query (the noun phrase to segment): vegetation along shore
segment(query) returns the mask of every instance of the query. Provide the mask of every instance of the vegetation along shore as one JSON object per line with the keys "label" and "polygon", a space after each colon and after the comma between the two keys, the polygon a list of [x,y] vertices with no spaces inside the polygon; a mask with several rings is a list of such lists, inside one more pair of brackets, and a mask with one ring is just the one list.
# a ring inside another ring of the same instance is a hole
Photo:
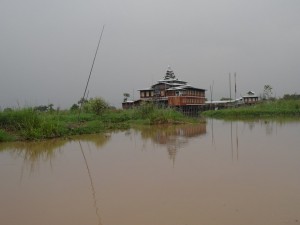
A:
{"label": "vegetation along shore", "polygon": [[[13,109],[6,109],[0,112],[0,142],[11,141],[37,140],[61,137],[67,137],[73,135],[81,134],[100,133],[115,129],[127,129],[135,125],[164,124],[171,124],[191,122],[195,122],[195,119],[189,118],[178,112],[172,109],[161,109],[152,104],[146,104],[134,109],[124,110],[118,110],[110,107],[105,101],[100,98],[95,98],[85,102],[81,111],[76,103],[68,110],[55,110],[50,106],[41,106],[33,108]],[[79,109],[81,112],[79,115]]]}
{"label": "vegetation along shore", "polygon": [[236,119],[251,118],[257,118],[280,117],[300,117],[300,99],[279,99],[281,100],[263,101],[251,106],[233,107],[225,109],[219,110],[212,110],[206,111],[202,113],[203,116],[210,117],[226,119],[233,119],[238,118]]}
{"label": "vegetation along shore", "polygon": [[[84,102],[81,110],[79,105],[75,104],[68,110],[53,109],[53,105],[13,109],[7,108],[0,112],[0,142],[13,141],[36,140],[64,137],[81,134],[99,133],[117,129],[127,129],[134,126],[141,125],[168,124],[189,123],[204,122],[203,118],[197,119],[188,117],[173,109],[169,108],[159,108],[153,104],[144,104],[136,108],[124,110],[120,110],[110,107],[102,98],[94,98]],[[202,112],[200,116],[224,119],[236,119],[269,118],[281,117],[294,118],[300,118],[300,98],[292,99],[284,99],[263,101],[254,105],[249,106],[235,107],[219,110],[211,110]]]}

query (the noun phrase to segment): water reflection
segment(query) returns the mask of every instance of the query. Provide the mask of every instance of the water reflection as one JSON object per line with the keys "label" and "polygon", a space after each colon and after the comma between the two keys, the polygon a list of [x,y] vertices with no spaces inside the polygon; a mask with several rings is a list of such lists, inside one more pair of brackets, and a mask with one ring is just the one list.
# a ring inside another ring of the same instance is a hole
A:
{"label": "water reflection", "polygon": [[[239,131],[238,124],[240,123],[236,122],[230,121],[230,131],[227,133],[230,133],[230,140],[231,158],[233,160],[239,160]],[[214,131],[214,119],[210,119],[209,121],[210,125],[211,135],[211,143],[215,151],[217,149],[216,144],[215,136]],[[234,129],[234,125],[235,123],[235,127]]]}
{"label": "water reflection", "polygon": [[267,135],[273,135],[274,132],[277,132],[278,128],[282,128],[283,127],[291,125],[289,124],[294,124],[300,121],[299,120],[299,119],[294,118],[292,119],[283,118],[279,119],[278,118],[274,119],[270,118],[271,119],[256,119],[237,121],[231,121],[235,123],[240,122],[244,124],[244,126],[247,126],[251,131],[256,127],[254,126],[259,126],[265,129],[266,136]]}
{"label": "water reflection", "polygon": [[96,193],[94,185],[93,179],[90,168],[89,167],[88,162],[84,153],[84,151],[81,143],[80,140],[78,141],[80,148],[86,167],[87,171],[89,177],[90,183],[92,193],[93,203],[94,201],[94,206],[96,213],[96,214],[98,221],[98,225],[102,225],[101,218],[97,201]]}
{"label": "water reflection", "polygon": [[67,139],[53,139],[44,141],[32,142],[22,142],[4,143],[0,144],[0,151],[6,151],[10,153],[13,158],[22,158],[24,162],[22,172],[25,166],[29,166],[31,172],[35,172],[33,171],[39,167],[39,163],[49,162],[52,168],[52,161],[56,156],[56,155],[61,153],[61,149],[67,144],[80,141],[94,144],[98,149],[106,144],[110,139],[110,134],[96,134],[94,135],[88,135],[74,136]]}
{"label": "water reflection", "polygon": [[[246,225],[259,224],[298,224],[300,195],[299,162],[300,154],[298,142],[300,123],[281,123],[270,120],[248,121],[230,121],[208,120],[207,124],[149,127],[111,133],[111,135],[91,135],[76,137],[66,140],[51,140],[46,142],[5,144],[0,144],[0,175],[1,179],[0,192],[1,205],[0,215],[2,224],[28,224],[33,225],[68,224],[121,224],[125,225],[138,224],[148,225],[185,224],[193,225],[202,224]],[[20,168],[25,160],[30,166],[39,164],[39,168],[34,166],[37,172],[32,176],[23,178],[22,185],[18,185]],[[48,162],[52,162],[55,169],[49,171]],[[169,165],[177,159],[175,169]]]}
{"label": "water reflection", "polygon": [[[233,123],[232,120],[230,124],[231,132],[231,146],[232,160],[236,159],[238,162],[239,158],[239,147],[238,143],[239,137],[238,127],[238,123],[235,123],[235,134],[233,134]],[[235,137],[232,136],[235,135]]]}
{"label": "water reflection", "polygon": [[173,166],[175,163],[176,156],[179,150],[188,144],[189,139],[195,137],[206,134],[206,123],[202,123],[198,124],[191,124],[172,126],[157,126],[145,127],[138,129],[141,133],[142,140],[150,140],[160,145],[166,145],[169,157],[173,162]]}
{"label": "water reflection", "polygon": [[22,158],[24,161],[22,172],[23,170],[25,165],[29,165],[31,173],[32,172],[33,172],[39,164],[41,162],[49,161],[49,162],[51,166],[52,167],[51,163],[57,152],[60,152],[61,147],[65,145],[68,141],[69,140],[59,139],[54,139],[52,140],[36,142],[24,142],[8,143],[4,143],[0,145],[0,151],[7,151],[15,158]]}
{"label": "water reflection", "polygon": [[[111,138],[111,134],[107,133],[108,134],[103,134],[85,135],[75,136],[65,139],[54,139],[45,141],[33,142],[4,143],[0,145],[0,151],[6,151],[13,155],[14,158],[20,158],[24,160],[24,166],[26,165],[30,167],[30,172],[33,172],[41,162],[49,162],[52,168],[52,161],[60,151],[65,144],[79,143],[80,148],[82,143],[86,143],[89,149],[91,143],[98,149],[102,148]],[[143,141],[150,140],[154,143],[166,146],[169,158],[175,163],[176,156],[179,150],[188,144],[188,140],[191,138],[206,134],[206,123],[201,123],[199,124],[191,124],[166,126],[146,126],[125,131],[124,135],[132,138],[132,133],[137,134],[139,132]]]}
{"label": "water reflection", "polygon": [[[210,128],[211,136],[211,144],[216,151],[217,147],[217,143],[216,142],[222,140],[219,135],[216,139],[215,131],[220,127],[220,123],[223,123],[222,129],[225,129],[224,137],[227,137],[226,133],[230,133],[230,137],[227,138],[230,140],[231,159],[238,161],[239,159],[239,150],[240,146],[239,142],[240,136],[243,136],[243,133],[247,133],[247,130],[252,132],[258,129],[262,131],[263,136],[270,137],[270,138],[274,136],[278,135],[278,131],[283,129],[285,127],[289,127],[296,124],[300,122],[300,120],[294,119],[284,119],[286,118],[278,119],[258,119],[236,120],[216,120],[212,118],[207,120]],[[217,125],[214,125],[216,121]],[[254,143],[257,140],[253,140]]]}
{"label": "water reflection", "polygon": [[99,149],[105,145],[111,138],[111,134],[110,133],[106,133],[104,134],[100,134],[84,135],[76,136],[71,139],[74,141],[88,142],[93,144]]}

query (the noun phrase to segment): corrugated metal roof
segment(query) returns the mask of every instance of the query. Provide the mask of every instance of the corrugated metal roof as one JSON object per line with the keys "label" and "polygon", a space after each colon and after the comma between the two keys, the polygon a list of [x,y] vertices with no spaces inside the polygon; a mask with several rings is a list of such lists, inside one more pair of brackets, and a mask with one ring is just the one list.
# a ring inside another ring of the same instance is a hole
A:
{"label": "corrugated metal roof", "polygon": [[154,90],[154,89],[150,87],[151,88],[138,89],[138,91],[150,91]]}
{"label": "corrugated metal roof", "polygon": [[166,90],[184,90],[188,89],[201,90],[205,91],[205,89],[196,88],[189,85],[181,85],[183,86],[173,87],[172,87]]}
{"label": "corrugated metal roof", "polygon": [[241,97],[246,98],[248,98],[253,97],[251,98],[255,97],[259,97],[254,93],[256,92],[250,91],[244,96]]}

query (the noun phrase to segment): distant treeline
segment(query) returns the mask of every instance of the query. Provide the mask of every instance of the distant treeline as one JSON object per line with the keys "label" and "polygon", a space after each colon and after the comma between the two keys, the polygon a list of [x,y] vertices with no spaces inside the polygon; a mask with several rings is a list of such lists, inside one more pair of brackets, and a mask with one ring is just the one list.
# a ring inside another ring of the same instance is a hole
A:
{"label": "distant treeline", "polygon": [[287,100],[295,100],[300,99],[300,94],[299,94],[293,93],[295,94],[285,94],[282,99]]}

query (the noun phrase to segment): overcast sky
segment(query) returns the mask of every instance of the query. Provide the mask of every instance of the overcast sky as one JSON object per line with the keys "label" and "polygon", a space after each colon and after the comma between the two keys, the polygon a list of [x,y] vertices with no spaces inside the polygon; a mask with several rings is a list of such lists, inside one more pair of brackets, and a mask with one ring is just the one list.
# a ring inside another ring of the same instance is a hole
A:
{"label": "overcast sky", "polygon": [[272,85],[274,94],[278,97],[284,94],[300,93],[300,0],[294,0],[1,0],[0,5],[0,107],[32,106],[53,103],[55,107],[68,108],[82,97],[102,27],[105,23],[105,28],[100,47],[88,89],[90,97],[102,97],[113,106],[121,107],[124,92],[129,92],[135,99],[139,98],[137,89],[147,88],[163,77],[169,64],[178,79],[187,81],[190,85],[207,90],[206,96],[210,96],[209,87],[214,83],[213,100],[229,96],[229,73],[237,75],[237,96],[243,95],[250,90],[260,94],[265,84]]}

